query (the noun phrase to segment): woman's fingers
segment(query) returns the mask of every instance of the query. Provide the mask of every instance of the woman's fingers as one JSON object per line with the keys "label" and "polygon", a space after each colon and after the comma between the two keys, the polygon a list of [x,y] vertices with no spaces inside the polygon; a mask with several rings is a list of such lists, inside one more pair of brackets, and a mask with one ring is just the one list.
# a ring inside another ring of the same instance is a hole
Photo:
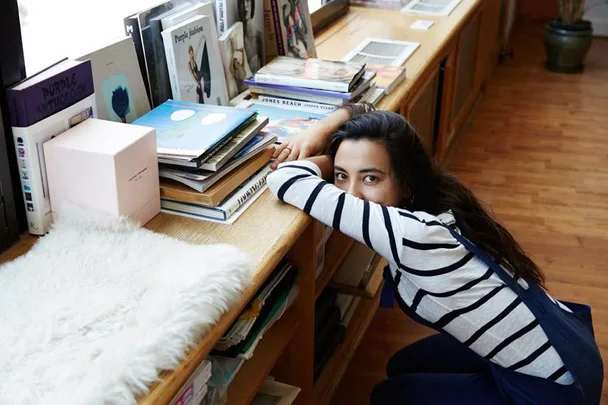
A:
{"label": "woman's fingers", "polygon": [[280,146],[281,150],[277,149],[273,155],[275,160],[271,165],[271,169],[276,169],[280,163],[284,162],[285,161],[293,160],[294,159],[290,159],[293,153],[293,151],[291,147],[286,144]]}
{"label": "woman's fingers", "polygon": [[288,142],[283,142],[276,148],[274,153],[273,156],[274,159],[278,158],[278,157],[285,148],[288,147]]}

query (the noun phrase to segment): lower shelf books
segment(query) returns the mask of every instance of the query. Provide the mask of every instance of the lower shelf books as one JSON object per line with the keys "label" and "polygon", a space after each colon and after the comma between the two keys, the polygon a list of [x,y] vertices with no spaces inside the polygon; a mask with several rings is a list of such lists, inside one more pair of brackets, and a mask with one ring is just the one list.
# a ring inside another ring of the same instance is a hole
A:
{"label": "lower shelf books", "polygon": [[246,359],[251,358],[259,341],[263,338],[264,333],[276,323],[295,300],[299,292],[296,282],[299,272],[287,262],[282,262],[260,288],[258,292],[245,309],[242,314],[220,340],[212,354],[218,356]]}
{"label": "lower shelf books", "polygon": [[294,402],[301,390],[301,388],[279,382],[268,376],[251,403],[251,405],[290,405]]}
{"label": "lower shelf books", "polygon": [[188,381],[184,384],[178,393],[171,402],[170,405],[200,405],[207,393],[208,389],[208,382],[212,375],[212,363],[208,360],[204,360],[195,371]]}

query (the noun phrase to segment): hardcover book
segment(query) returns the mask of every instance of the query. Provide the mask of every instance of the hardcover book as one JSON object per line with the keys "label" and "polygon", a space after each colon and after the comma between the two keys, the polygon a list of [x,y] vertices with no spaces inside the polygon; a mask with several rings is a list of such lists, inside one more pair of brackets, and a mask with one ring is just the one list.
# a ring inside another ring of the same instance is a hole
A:
{"label": "hardcover book", "polygon": [[38,122],[27,127],[12,127],[13,136],[19,169],[19,173],[25,205],[29,232],[35,235],[44,235],[50,229],[51,221],[51,205],[43,145],[48,141],[85,120],[94,116],[96,108],[95,94],[90,94],[89,96]]}
{"label": "hardcover book", "polygon": [[144,55],[144,59],[149,86],[149,94],[152,107],[156,107],[171,97],[171,88],[167,76],[163,75],[163,70],[167,63],[159,59],[161,50],[157,50],[157,47],[162,47],[162,39],[154,37],[154,32],[151,27],[151,21],[154,17],[165,16],[173,9],[173,1],[167,1],[139,13],[138,12],[137,16]]}
{"label": "hardcover book", "polygon": [[307,0],[270,0],[270,4],[274,23],[274,29],[277,40],[278,54],[296,58],[316,58],[317,56],[313,33],[313,29]]}
{"label": "hardcover book", "polygon": [[265,52],[264,27],[264,0],[215,0],[217,20],[219,36],[223,35],[234,23],[241,22],[243,26],[245,55],[246,54],[249,67],[254,74],[266,63]]}
{"label": "hardcover book", "polygon": [[294,58],[290,57],[278,56],[257,72],[254,76],[257,83],[263,83],[334,91],[341,92],[350,92],[355,86],[359,78],[363,75],[365,64],[341,62],[342,61],[332,61],[313,58],[303,59]]}
{"label": "hardcover book", "polygon": [[76,103],[93,94],[94,90],[94,84],[91,61],[77,61],[64,59],[59,62],[36,74],[26,78],[13,86],[6,91],[7,103],[12,127],[28,127]]}
{"label": "hardcover book", "polygon": [[230,139],[246,125],[257,117],[255,111],[230,107],[214,106],[168,100],[145,115],[136,120],[133,124],[152,127],[156,129],[158,153],[162,155],[176,155],[191,158],[196,158],[203,155],[210,155],[214,149]]}
{"label": "hardcover book", "polygon": [[162,29],[166,30],[191,18],[197,16],[207,16],[212,17],[211,23],[215,32],[217,30],[214,12],[213,2],[203,0],[202,2],[197,2],[175,12],[161,18]]}
{"label": "hardcover book", "polygon": [[138,63],[132,37],[124,37],[88,54],[78,57],[77,60],[83,61],[90,60],[95,88],[97,111],[96,117],[101,119],[126,123],[130,123],[150,110],[150,105],[146,94],[146,90]]}
{"label": "hardcover book", "polygon": [[236,107],[249,109],[252,111],[257,111],[258,115],[268,116],[270,120],[264,129],[264,132],[269,133],[277,137],[277,142],[280,143],[307,129],[315,122],[325,117],[327,114],[316,113],[288,108],[282,108],[277,106],[269,105],[250,100],[245,100]]}
{"label": "hardcover book", "polygon": [[195,16],[162,32],[170,77],[172,93],[175,100],[205,104],[228,105],[228,96],[224,71],[220,55],[217,34],[213,29],[212,17],[206,16]]}
{"label": "hardcover book", "polygon": [[219,45],[223,63],[226,78],[229,100],[248,89],[243,80],[252,75],[247,59],[244,46],[243,26],[241,22],[237,22],[223,33],[219,39]]}

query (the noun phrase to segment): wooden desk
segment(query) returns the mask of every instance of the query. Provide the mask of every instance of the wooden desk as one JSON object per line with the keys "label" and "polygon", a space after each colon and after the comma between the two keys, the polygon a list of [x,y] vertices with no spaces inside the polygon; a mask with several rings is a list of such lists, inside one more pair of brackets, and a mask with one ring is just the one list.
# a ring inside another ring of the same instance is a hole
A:
{"label": "wooden desk", "polygon": [[[302,389],[297,404],[324,404],[328,403],[377,307],[379,294],[359,306],[349,326],[345,341],[326,366],[317,383],[313,383],[314,333],[314,306],[316,298],[328,283],[352,240],[335,231],[327,245],[324,273],[315,281],[316,246],[321,234],[317,223],[296,209],[278,202],[266,191],[234,225],[228,226],[163,214],[158,215],[145,227],[195,244],[232,243],[249,254],[257,269],[255,280],[243,296],[242,302],[222,317],[219,322],[184,359],[176,370],[162,373],[162,380],[151,387],[149,394],[138,399],[140,404],[168,404],[231,324],[268,275],[286,254],[301,271],[299,282],[300,293],[293,307],[263,338],[254,355],[237,375],[229,390],[228,404],[248,404],[269,371],[281,381],[298,386]],[[427,145],[440,160],[469,116],[493,65],[493,52],[498,53],[491,24],[499,19],[500,0],[464,0],[449,17],[417,17],[393,11],[352,7],[348,14],[317,36],[319,58],[338,59],[367,36],[418,41],[422,44],[406,63],[407,79],[389,96],[378,107],[401,113],[412,121]],[[0,263],[9,260],[27,251],[36,239],[26,234],[9,250],[0,255]],[[417,18],[432,19],[436,24],[428,31],[415,31],[408,28]]]}

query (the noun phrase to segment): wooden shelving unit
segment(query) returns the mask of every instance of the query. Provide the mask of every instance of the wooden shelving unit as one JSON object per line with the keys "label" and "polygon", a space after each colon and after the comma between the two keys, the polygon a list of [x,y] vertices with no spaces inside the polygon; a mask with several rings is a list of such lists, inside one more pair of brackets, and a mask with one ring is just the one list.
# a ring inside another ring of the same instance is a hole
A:
{"label": "wooden shelving unit", "polygon": [[354,315],[349,324],[344,342],[339,346],[323,370],[314,387],[316,400],[316,405],[327,405],[344,374],[363,336],[372,320],[379,305],[381,283],[373,298],[360,301]]}
{"label": "wooden shelving unit", "polygon": [[229,386],[227,392],[227,404],[234,405],[248,405],[252,400],[267,376],[286,347],[298,328],[301,315],[297,309],[291,308],[264,335],[255,350],[252,358],[244,362],[234,379]]}
{"label": "wooden shelving unit", "polygon": [[338,231],[334,230],[328,240],[325,247],[325,255],[324,268],[320,275],[316,280],[315,293],[315,299],[318,298],[329,282],[342,261],[354,243],[354,240]]}
{"label": "wooden shelving unit", "polygon": [[329,285],[339,293],[347,294],[349,295],[360,296],[366,298],[373,298],[375,294],[383,280],[383,268],[387,265],[387,261],[383,257],[378,263],[373,274],[369,279],[367,286],[358,287],[347,285],[342,284],[330,283]]}

